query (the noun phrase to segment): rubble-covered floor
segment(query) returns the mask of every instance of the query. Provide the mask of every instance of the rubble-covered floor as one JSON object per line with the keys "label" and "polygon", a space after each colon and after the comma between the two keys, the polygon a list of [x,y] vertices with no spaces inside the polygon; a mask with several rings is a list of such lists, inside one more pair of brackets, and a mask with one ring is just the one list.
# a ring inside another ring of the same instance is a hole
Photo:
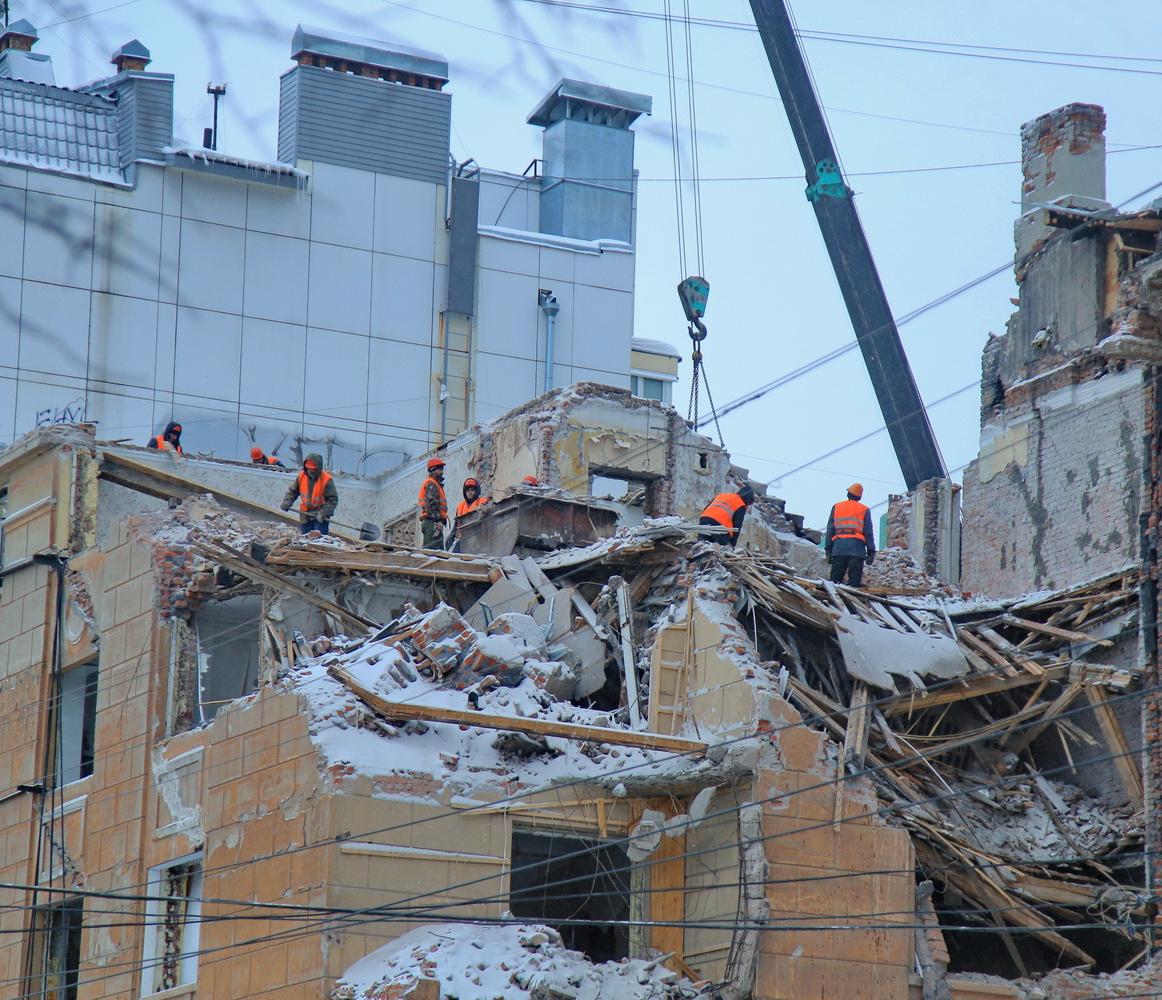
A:
{"label": "rubble-covered floor", "polygon": [[[729,625],[740,638],[726,650],[752,685],[790,699],[847,765],[847,783],[870,780],[885,820],[910,830],[920,879],[931,879],[953,970],[1033,974],[1072,964],[1111,973],[1143,951],[1148,901],[1143,893],[1141,789],[1133,790],[1133,739],[1119,719],[1130,718],[1140,684],[1135,666],[1136,580],[1126,571],[1070,591],[1005,602],[966,600],[945,588],[903,596],[854,590],[801,576],[778,560],[697,541],[698,527],[673,519],[651,520],[590,546],[522,560],[489,560],[298,536],[292,529],[260,527],[201,498],[139,520],[135,531],[158,550],[190,554],[161,600],[167,614],[186,615],[193,605],[251,591],[266,594],[263,642],[271,662],[266,679],[301,697],[315,742],[331,775],[424,776],[438,799],[482,798],[585,780],[619,794],[704,787],[743,774],[756,730],[722,739],[672,706],[669,729],[646,719],[651,646],[660,628],[698,613]],[[383,952],[381,968],[361,967],[348,984],[358,997],[386,978],[458,955],[486,935],[517,935],[511,927],[458,930],[427,959],[421,939]],[[586,990],[608,973],[578,963],[551,940],[535,949],[517,946],[528,967],[574,968]],[[711,753],[625,745],[627,738],[658,728]],[[607,732],[587,739],[522,732],[518,719]],[[514,728],[437,720],[441,711],[512,719]],[[384,581],[403,577],[411,597],[375,602]],[[317,594],[306,631],[292,619],[305,590]],[[624,641],[619,620],[620,591],[632,611]],[[623,682],[627,650],[638,697]],[[672,983],[652,996],[686,996]],[[976,926],[996,931],[983,948]],[[636,967],[610,974],[653,977]],[[1100,789],[1085,773],[1103,767]],[[419,719],[405,707],[437,714]]]}

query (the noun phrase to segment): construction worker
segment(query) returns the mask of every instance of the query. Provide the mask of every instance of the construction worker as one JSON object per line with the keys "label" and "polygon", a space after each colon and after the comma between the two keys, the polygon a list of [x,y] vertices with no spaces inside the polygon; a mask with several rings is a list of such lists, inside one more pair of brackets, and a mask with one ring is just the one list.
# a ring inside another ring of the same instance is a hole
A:
{"label": "construction worker", "polygon": [[699,524],[720,526],[729,530],[727,535],[705,533],[701,537],[705,540],[729,545],[733,548],[736,544],[747,509],[753,503],[754,493],[749,484],[745,484],[735,493],[722,493],[716,496],[701,514]]}
{"label": "construction worker", "polygon": [[477,479],[470,477],[464,480],[462,490],[464,499],[458,503],[455,514],[457,520],[491,502],[491,498],[481,496],[480,484]]}
{"label": "construction worker", "polygon": [[541,485],[537,477],[533,475],[527,475],[521,479],[521,486],[526,487],[538,487]]}
{"label": "construction worker", "polygon": [[329,534],[329,523],[338,504],[338,494],[332,476],[323,469],[323,462],[320,453],[311,453],[306,456],[302,469],[286,492],[281,505],[281,510],[288,511],[297,499],[299,500],[300,530],[304,534],[317,529],[323,536]]}
{"label": "construction worker", "polygon": [[250,449],[250,456],[252,464],[266,465],[277,467],[284,467],[283,463],[275,456],[267,456],[260,447],[255,446]]}
{"label": "construction worker", "polygon": [[439,457],[428,459],[427,466],[428,474],[420,488],[418,496],[419,513],[423,548],[443,550],[445,548],[444,533],[448,517],[447,501],[443,485],[445,462]]}
{"label": "construction worker", "polygon": [[860,501],[864,492],[861,484],[854,483],[848,488],[846,500],[833,505],[827,522],[825,538],[825,551],[831,567],[830,580],[836,583],[844,583],[845,575],[850,586],[859,587],[862,583],[863,564],[872,565],[876,553],[870,509]]}
{"label": "construction worker", "polygon": [[172,451],[178,455],[184,455],[180,441],[182,428],[179,423],[171,421],[167,424],[163,433],[152,438],[147,443],[147,448]]}

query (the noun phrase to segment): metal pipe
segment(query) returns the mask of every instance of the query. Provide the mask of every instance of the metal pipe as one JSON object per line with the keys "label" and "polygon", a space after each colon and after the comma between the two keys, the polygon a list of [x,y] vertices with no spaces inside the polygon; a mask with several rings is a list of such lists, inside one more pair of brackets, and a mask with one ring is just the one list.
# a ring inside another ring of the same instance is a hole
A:
{"label": "metal pipe", "polygon": [[548,393],[553,387],[553,376],[555,341],[555,320],[560,308],[558,303],[551,290],[541,289],[538,293],[539,306],[545,316],[546,324],[546,351],[545,374],[543,391]]}

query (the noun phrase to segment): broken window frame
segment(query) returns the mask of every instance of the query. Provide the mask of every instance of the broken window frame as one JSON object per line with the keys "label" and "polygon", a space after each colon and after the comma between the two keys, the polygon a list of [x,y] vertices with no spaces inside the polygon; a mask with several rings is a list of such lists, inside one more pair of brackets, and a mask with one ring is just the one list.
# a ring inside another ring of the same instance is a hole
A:
{"label": "broken window frame", "polygon": [[52,904],[34,909],[31,922],[29,947],[31,954],[29,987],[28,994],[42,1000],[77,1000],[83,921],[83,897],[71,897]]}
{"label": "broken window frame", "polygon": [[[658,377],[656,373],[650,374],[633,371],[631,375],[631,393],[640,398],[666,403],[670,403],[672,399],[672,382],[666,379]],[[658,395],[648,394],[647,389],[656,391]]]}
{"label": "broken window frame", "polygon": [[146,924],[142,961],[141,996],[146,997],[168,990],[195,984],[197,980],[203,882],[203,852],[199,851],[150,869],[147,889]]}
{"label": "broken window frame", "polygon": [[[49,778],[50,788],[61,788],[91,776],[94,771],[97,704],[100,671],[99,657],[93,656],[62,671],[59,678],[54,684],[54,693],[50,704],[49,737],[52,743],[53,768]],[[77,734],[75,753],[72,735]],[[68,750],[69,760],[63,759]]]}
{"label": "broken window frame", "polygon": [[[261,658],[257,655],[261,645],[260,637],[263,611],[261,595],[244,594],[232,597],[227,600],[207,602],[194,612],[191,618],[191,626],[197,659],[196,680],[197,725],[207,725],[212,722],[221,706],[253,692],[258,688],[261,675]],[[214,650],[236,642],[255,653],[253,683],[250,687],[227,699],[206,700],[205,695],[208,675],[212,669],[219,670],[225,668],[208,662],[214,654]],[[208,651],[203,651],[202,624],[199,620],[219,609],[244,601],[253,601],[257,603],[252,624],[248,619],[236,625],[228,625],[219,633],[206,641],[211,645]],[[253,634],[247,637],[245,629],[253,628]]]}
{"label": "broken window frame", "polygon": [[[630,956],[639,942],[624,921],[639,919],[644,885],[637,865],[632,865],[618,839],[604,838],[588,830],[547,829],[530,826],[516,826],[511,830],[510,845],[509,910],[516,916],[547,925],[558,931],[567,947],[587,954],[582,942],[574,939],[588,927],[556,922],[570,917],[554,917],[544,912],[544,905],[536,909],[522,904],[534,901],[537,884],[514,890],[512,871],[522,878],[535,877],[536,866],[545,868],[545,888],[554,890],[541,895],[542,904],[579,895],[587,883],[576,876],[564,876],[578,879],[553,887],[558,879],[550,867],[555,860],[572,854],[576,851],[593,849],[590,855],[594,860],[593,885],[606,880],[618,883],[618,895],[622,896],[624,913],[610,921],[614,940],[611,955],[590,956],[592,961],[616,961]],[[563,842],[559,851],[552,844],[543,859],[525,847],[518,847],[518,838]],[[620,852],[620,859],[614,858],[611,867],[601,861],[615,851]],[[594,898],[609,897],[609,888],[594,891]],[[581,913],[586,901],[578,900],[573,917]]]}

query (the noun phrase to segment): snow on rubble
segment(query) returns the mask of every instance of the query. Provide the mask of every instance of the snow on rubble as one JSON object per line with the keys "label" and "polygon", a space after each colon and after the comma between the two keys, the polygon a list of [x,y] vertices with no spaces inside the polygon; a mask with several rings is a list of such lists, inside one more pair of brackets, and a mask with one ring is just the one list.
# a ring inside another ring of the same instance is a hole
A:
{"label": "snow on rubble", "polygon": [[476,709],[486,713],[626,730],[613,713],[582,708],[565,699],[573,681],[567,665],[549,658],[539,626],[528,615],[502,614],[484,633],[472,628],[446,603],[424,614],[412,609],[367,640],[321,639],[314,644],[317,656],[301,660],[283,675],[284,683],[302,697],[310,720],[309,731],[334,776],[355,772],[373,778],[394,775],[430,778],[451,795],[466,794],[515,782],[527,787],[580,779],[597,780],[630,767],[638,777],[665,780],[698,765],[671,753],[548,737],[536,737],[448,723],[408,722],[398,726],[382,719],[330,672],[336,669],[387,700],[437,708]]}
{"label": "snow on rubble", "polygon": [[627,960],[594,964],[580,953],[566,949],[558,933],[547,926],[524,924],[499,925],[460,923],[433,925],[414,930],[357,961],[346,971],[332,992],[333,1000],[370,1000],[391,995],[390,987],[405,987],[424,977],[439,981],[440,997],[449,1000],[508,1000],[513,997],[535,1000],[687,1000],[704,994],[709,984],[696,984],[665,968],[659,961]]}

